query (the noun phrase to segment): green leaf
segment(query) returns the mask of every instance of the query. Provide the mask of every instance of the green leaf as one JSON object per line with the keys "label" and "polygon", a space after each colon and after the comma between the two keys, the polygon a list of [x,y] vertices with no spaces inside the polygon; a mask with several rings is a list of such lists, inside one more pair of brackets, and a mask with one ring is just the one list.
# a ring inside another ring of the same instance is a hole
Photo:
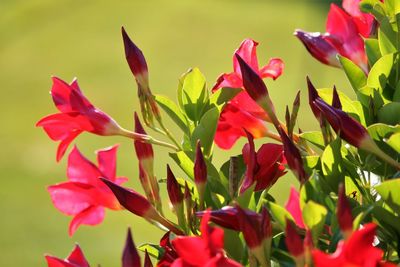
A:
{"label": "green leaf", "polygon": [[304,206],[302,212],[303,220],[304,222],[308,227],[311,231],[314,243],[314,244],[318,244],[318,239],[323,229],[324,224],[327,213],[327,209],[323,206],[313,201],[308,201]]}
{"label": "green leaf", "polygon": [[379,122],[392,125],[395,125],[400,123],[400,102],[394,102],[383,105],[378,111],[378,118]]}
{"label": "green leaf", "polygon": [[385,4],[386,8],[388,11],[392,16],[397,14],[400,13],[400,2],[397,0],[385,0]]}
{"label": "green leaf", "polygon": [[332,191],[336,192],[340,182],[344,179],[341,164],[342,160],[341,147],[341,141],[338,137],[337,139],[330,143],[325,149],[321,156],[321,165],[323,174],[328,178],[326,179],[330,186]]}
{"label": "green leaf", "polygon": [[383,88],[385,88],[387,80],[391,72],[394,63],[394,59],[395,55],[393,54],[387,54],[379,59],[372,67],[368,76],[367,85],[372,88],[377,89],[382,93],[383,92]]}
{"label": "green leaf", "polygon": [[393,29],[391,23],[389,22],[389,18],[384,18],[381,22],[380,26],[378,30],[378,38],[380,50],[382,55],[385,55],[397,52],[398,51],[397,42],[397,34]]}
{"label": "green leaf", "polygon": [[243,248],[243,243],[239,236],[239,233],[235,231],[228,229],[224,229],[224,248],[228,255],[230,257],[239,262],[240,262],[243,256],[244,251]]}
{"label": "green leaf", "polygon": [[148,254],[153,257],[157,259],[160,259],[164,253],[163,248],[156,244],[145,243],[137,247],[138,250],[144,252],[147,250]]}
{"label": "green leaf", "polygon": [[378,21],[380,21],[386,18],[385,9],[384,5],[378,0],[362,0],[359,5],[360,6],[360,10],[365,13],[372,13]]}
{"label": "green leaf", "polygon": [[382,56],[380,51],[379,42],[377,39],[365,39],[365,45],[366,53],[368,58],[368,62],[370,66],[373,66]]}
{"label": "green leaf", "polygon": [[231,88],[225,87],[220,89],[219,89],[210,96],[209,101],[209,108],[206,110],[204,110],[204,112],[211,108],[213,107],[217,107],[219,111],[221,111],[225,104],[233,98],[239,93],[243,90],[239,88]]}
{"label": "green leaf", "polygon": [[210,156],[212,150],[214,137],[217,127],[217,125],[220,113],[219,114],[218,108],[214,107],[206,112],[201,119],[199,123],[194,130],[191,139],[192,144],[193,148],[195,148],[197,140],[200,140],[201,144],[203,148],[203,152],[206,157]]}
{"label": "green leaf", "polygon": [[310,131],[308,132],[304,132],[300,134],[300,138],[306,140],[312,144],[322,149],[324,149],[325,145],[324,146],[324,141],[322,133],[319,131]]}
{"label": "green leaf", "polygon": [[179,127],[183,132],[187,133],[188,131],[188,121],[185,115],[181,111],[177,105],[171,100],[168,97],[160,95],[155,95],[155,99],[156,101],[160,106],[167,114]]}
{"label": "green leaf", "polygon": [[389,206],[391,208],[397,213],[400,214],[400,178],[388,180],[376,186],[375,187],[376,190],[382,198]]}
{"label": "green leaf", "polygon": [[390,145],[393,149],[399,153],[400,153],[400,133],[396,133],[394,134],[387,140],[387,144]]}
{"label": "green leaf", "polygon": [[208,97],[208,93],[206,89],[206,82],[205,78],[198,68],[195,68],[190,70],[181,78],[178,93],[179,102],[188,117],[193,121],[198,121],[201,116],[201,112],[205,104]]}
{"label": "green leaf", "polygon": [[355,92],[356,92],[367,84],[367,77],[362,69],[361,69],[355,64],[350,60],[345,57],[339,55],[339,60]]}
{"label": "green leaf", "polygon": [[178,152],[169,154],[170,156],[183,171],[188,175],[190,179],[194,180],[194,164],[192,158],[188,155],[193,155],[193,152],[189,151],[180,151]]}
{"label": "green leaf", "polygon": [[294,218],[292,216],[286,209],[279,205],[270,201],[268,201],[267,204],[268,209],[270,212],[275,221],[276,221],[284,232],[286,225],[286,219],[288,219],[294,222]]}

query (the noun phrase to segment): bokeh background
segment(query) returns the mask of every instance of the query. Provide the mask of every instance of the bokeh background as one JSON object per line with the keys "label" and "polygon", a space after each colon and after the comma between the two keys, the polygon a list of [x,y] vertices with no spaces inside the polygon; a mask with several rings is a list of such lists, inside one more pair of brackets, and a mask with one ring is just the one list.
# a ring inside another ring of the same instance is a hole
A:
{"label": "bokeh background", "polygon": [[[244,38],[250,37],[260,42],[258,52],[260,64],[265,64],[270,57],[281,57],[286,63],[284,74],[276,82],[266,81],[281,118],[286,104],[291,104],[297,90],[302,89],[302,106],[299,118],[299,126],[304,130],[316,128],[316,124],[309,111],[306,102],[305,76],[309,74],[318,87],[330,87],[334,84],[351,95],[351,91],[341,71],[322,65],[310,57],[302,45],[292,35],[294,29],[299,28],[315,31],[324,31],[330,0],[245,0],[125,1],[21,0],[0,0],[0,84],[1,88],[0,107],[1,124],[0,139],[1,150],[0,157],[1,182],[0,189],[0,266],[45,266],[44,252],[65,258],[76,241],[80,244],[92,265],[119,266],[127,226],[132,226],[136,245],[148,241],[157,242],[161,232],[143,220],[125,212],[107,212],[105,221],[97,227],[82,226],[72,238],[68,236],[67,229],[70,219],[54,209],[45,186],[66,180],[65,170],[66,158],[57,164],[55,160],[56,143],[49,140],[42,130],[34,127],[36,121],[55,110],[48,92],[51,86],[51,74],[69,81],[77,77],[86,96],[97,106],[111,115],[125,128],[133,128],[133,111],[139,110],[134,80],[125,61],[120,32],[121,25],[125,26],[129,34],[145,54],[149,65],[152,90],[175,99],[178,77],[189,68],[197,66],[206,76],[211,87],[220,73],[232,71],[232,54]],[[95,160],[93,150],[120,143],[118,169],[118,174],[131,178],[127,185],[140,191],[137,174],[137,163],[131,141],[120,138],[106,138],[83,133],[75,142],[88,158]],[[285,202],[290,184],[297,186],[296,181],[288,175],[281,179],[272,191],[281,203]],[[170,163],[177,170],[164,149],[156,149],[156,173],[161,179],[165,174],[165,164]],[[227,152],[216,149],[215,161],[217,165],[228,159]],[[244,143],[242,139],[229,154],[233,155],[239,152]],[[165,194],[165,185],[161,189]]]}

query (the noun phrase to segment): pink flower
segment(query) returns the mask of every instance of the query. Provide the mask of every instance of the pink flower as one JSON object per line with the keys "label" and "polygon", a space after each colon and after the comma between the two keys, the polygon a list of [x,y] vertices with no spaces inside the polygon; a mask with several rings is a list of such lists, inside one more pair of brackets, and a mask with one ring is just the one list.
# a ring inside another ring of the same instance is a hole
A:
{"label": "pink flower", "polygon": [[327,254],[321,251],[317,250],[312,251],[314,263],[316,267],[325,267],[348,266],[360,267],[379,266],[395,267],[397,265],[386,262],[381,262],[384,252],[380,249],[373,246],[373,242],[376,230],[376,225],[372,223],[367,224],[361,229],[353,233],[347,241],[340,241],[334,254]]}
{"label": "pink flower", "polygon": [[60,113],[52,114],[41,119],[36,125],[42,127],[50,138],[55,141],[61,141],[58,147],[57,154],[57,162],[61,159],[70,143],[80,134],[85,131],[100,135],[116,135],[121,133],[122,129],[112,118],[91,104],[87,98],[83,94],[79,87],[76,78],[70,85],[57,77],[53,77],[53,85],[51,91],[53,101]]}
{"label": "pink flower", "polygon": [[242,265],[226,257],[223,249],[224,241],[224,232],[222,229],[209,226],[210,213],[206,213],[202,218],[200,228],[201,232],[201,236],[178,236],[172,241],[172,245],[179,257],[172,263],[171,267],[194,267],[211,266],[238,267]]}
{"label": "pink flower", "polygon": [[290,194],[288,199],[285,205],[286,210],[292,215],[297,226],[304,229],[305,227],[302,217],[302,212],[300,207],[299,196],[299,192],[292,186],[290,190]]}
{"label": "pink flower", "polygon": [[[215,138],[216,145],[224,149],[230,149],[241,136],[246,136],[244,129],[251,133],[256,139],[265,136],[269,133],[265,123],[269,121],[268,116],[262,108],[258,106],[256,102],[243,90],[230,101],[226,105],[220,117]],[[256,50],[258,43],[251,39],[245,39],[235,53],[239,54],[260,77],[276,79],[281,75],[284,67],[282,60],[275,58],[271,59],[268,64],[261,68],[259,68]],[[234,55],[233,60],[233,64],[234,72],[222,74],[217,81],[213,88],[213,93],[222,87],[239,88],[243,88],[242,73],[237,59]]]}
{"label": "pink flower", "polygon": [[363,37],[368,38],[374,29],[374,20],[372,16],[361,12],[358,5],[361,0],[343,0],[343,6],[344,10],[332,3],[326,25],[326,33],[322,34],[317,32],[313,33],[296,30],[295,34],[303,43],[307,49],[316,59],[325,64],[337,67],[341,67],[335,56],[339,54],[351,60],[367,73],[368,67],[367,58],[365,52]]}
{"label": "pink flower", "polygon": [[254,184],[255,184],[254,191],[259,191],[271,187],[276,182],[278,178],[282,176],[286,173],[284,164],[286,163],[286,159],[285,159],[282,145],[269,143],[262,145],[257,152],[255,151],[254,140],[250,133],[247,133],[248,143],[243,147],[242,152],[244,161],[247,167],[245,178],[241,187],[240,192],[242,193]]}
{"label": "pink flower", "polygon": [[103,177],[116,183],[121,184],[127,180],[127,178],[121,177],[116,177],[116,158],[117,146],[112,147],[96,151],[98,164],[97,166],[84,157],[75,146],[69,155],[68,160],[67,173],[68,181],[47,187],[55,207],[67,215],[74,216],[69,227],[69,234],[72,235],[81,224],[92,225],[96,225],[102,222],[104,218],[105,208],[116,210],[122,209],[118,201],[110,189],[97,178]]}
{"label": "pink flower", "polygon": [[49,267],[89,267],[89,264],[84,256],[82,251],[79,246],[80,245],[75,245],[74,249],[66,259],[61,259],[53,256],[47,255],[45,256],[48,266]]}

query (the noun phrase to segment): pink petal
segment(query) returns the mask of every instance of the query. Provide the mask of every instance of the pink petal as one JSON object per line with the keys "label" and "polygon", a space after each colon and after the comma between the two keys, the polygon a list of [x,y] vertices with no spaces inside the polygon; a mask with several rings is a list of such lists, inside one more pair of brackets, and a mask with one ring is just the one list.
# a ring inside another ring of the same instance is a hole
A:
{"label": "pink petal", "polygon": [[66,150],[71,142],[80,134],[83,132],[79,130],[73,130],[75,131],[71,131],[68,136],[61,141],[58,147],[57,151],[56,160],[59,161],[60,161],[64,154],[65,154]]}
{"label": "pink petal", "polygon": [[83,156],[75,145],[73,149],[69,155],[68,160],[67,175],[70,181],[84,183],[88,184],[95,185],[99,183],[98,178],[102,176],[102,174],[98,168],[91,162]]}
{"label": "pink petal", "polygon": [[103,207],[99,206],[90,206],[90,207],[81,212],[74,217],[70,224],[69,229],[69,235],[72,236],[77,229],[81,224],[90,225],[96,225],[102,222],[104,218],[105,212]]}
{"label": "pink petal", "polygon": [[[256,48],[258,45],[258,43],[251,39],[245,39],[241,44],[239,48],[234,52],[238,54],[239,54],[242,59],[255,71],[258,72],[259,68],[257,56],[256,52]],[[240,75],[241,72],[239,64],[235,56],[234,55],[233,60],[234,72]]]}
{"label": "pink petal", "polygon": [[99,150],[96,151],[98,164],[99,165],[99,169],[103,174],[106,177],[112,181],[116,180],[115,179],[116,173],[116,158],[117,150],[119,145],[114,145],[114,146],[106,148]]}
{"label": "pink petal", "polygon": [[304,229],[305,227],[302,217],[302,212],[300,208],[299,196],[299,192],[292,186],[290,190],[290,195],[288,200],[286,204],[285,205],[286,210],[292,215],[296,223],[299,227]]}
{"label": "pink petal", "polygon": [[199,237],[189,236],[191,237],[181,237],[179,236],[172,241],[172,245],[175,249],[179,257],[183,259],[183,261],[187,262],[196,266],[201,266],[206,263],[209,256],[209,251],[205,242]]}
{"label": "pink petal", "polygon": [[46,255],[45,258],[47,262],[48,266],[49,267],[78,267],[74,265],[70,263],[69,263],[62,259],[60,259],[56,257],[48,255]]}
{"label": "pink petal", "polygon": [[266,78],[268,77],[274,79],[274,80],[278,78],[282,73],[284,68],[284,64],[282,60],[278,58],[272,58],[267,65],[261,68],[260,73],[260,74],[262,78]]}
{"label": "pink petal", "polygon": [[74,249],[68,257],[67,259],[69,262],[74,264],[80,267],[89,267],[89,264],[86,259],[82,251],[79,246],[80,245],[75,245]]}
{"label": "pink petal", "polygon": [[62,212],[67,215],[75,215],[79,213],[95,203],[93,199],[93,193],[90,192],[96,189],[88,185],[78,183],[66,182],[50,186],[48,188],[53,204]]}
{"label": "pink petal", "polygon": [[359,4],[361,0],[343,0],[342,5],[342,6],[346,12],[352,16],[354,21],[357,26],[359,32],[363,37],[368,38],[370,35],[373,29],[374,25],[374,18],[372,15],[361,12],[360,7],[359,9]]}
{"label": "pink petal", "polygon": [[224,87],[235,88],[242,88],[243,86],[241,78],[237,73],[233,72],[232,73],[226,74],[226,73],[221,75],[217,80],[216,84],[213,86],[212,91],[213,92],[214,92],[219,89]]}

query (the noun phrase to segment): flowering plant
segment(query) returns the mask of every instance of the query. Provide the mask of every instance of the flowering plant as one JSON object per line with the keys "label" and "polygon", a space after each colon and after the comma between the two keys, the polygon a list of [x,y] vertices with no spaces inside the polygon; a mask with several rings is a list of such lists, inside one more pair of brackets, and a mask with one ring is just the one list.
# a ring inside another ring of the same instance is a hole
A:
{"label": "flowering plant", "polygon": [[[315,58],[325,64],[341,68],[348,78],[357,98],[353,100],[338,89],[316,89],[309,76],[305,81],[308,89],[308,104],[320,126],[320,131],[295,131],[300,102],[300,94],[295,95],[291,111],[287,106],[284,120],[279,119],[263,78],[270,83],[282,74],[284,67],[282,60],[273,57],[263,68],[259,66],[256,50],[258,43],[250,39],[243,40],[233,57],[233,72],[221,74],[210,91],[202,74],[198,68],[191,69],[179,79],[177,103],[165,96],[153,94],[149,85],[148,67],[143,53],[131,40],[123,27],[122,34],[127,62],[136,80],[142,120],[134,113],[135,131],[122,128],[116,121],[96,107],[85,97],[76,80],[69,84],[54,77],[51,95],[59,112],[42,118],[38,123],[52,140],[60,141],[55,159],[61,160],[72,142],[84,131],[104,136],[117,135],[132,138],[139,163],[139,178],[144,195],[122,185],[128,179],[116,175],[117,145],[97,151],[97,165],[91,162],[74,146],[68,156],[67,182],[49,186],[48,190],[55,207],[65,214],[73,217],[69,227],[69,235],[73,235],[80,225],[95,225],[103,222],[105,209],[118,210],[125,209],[165,231],[158,244],[149,243],[136,247],[129,228],[122,256],[122,266],[280,266],[396,266],[400,261],[400,165],[399,161],[400,145],[400,59],[400,2],[396,0],[343,0],[342,8],[332,4],[328,17],[326,34],[296,30],[295,34]],[[170,158],[185,174],[184,178],[176,177],[172,168],[166,165],[166,179],[158,180],[154,172],[155,145],[171,148]],[[281,206],[268,191],[289,170],[298,178],[299,189],[292,187],[286,205]],[[90,265],[78,244],[65,260],[47,254],[46,259],[49,267],[86,267]],[[230,156],[219,168],[213,161],[214,144],[227,151],[242,137],[248,139],[240,155]],[[160,196],[160,183],[165,183],[174,220],[165,212],[165,201]],[[182,139],[172,134],[165,125],[166,117],[176,124],[182,133]],[[158,140],[147,133],[144,126],[163,136],[167,141]],[[255,138],[269,141],[256,149]],[[137,250],[144,252],[141,258]]]}

